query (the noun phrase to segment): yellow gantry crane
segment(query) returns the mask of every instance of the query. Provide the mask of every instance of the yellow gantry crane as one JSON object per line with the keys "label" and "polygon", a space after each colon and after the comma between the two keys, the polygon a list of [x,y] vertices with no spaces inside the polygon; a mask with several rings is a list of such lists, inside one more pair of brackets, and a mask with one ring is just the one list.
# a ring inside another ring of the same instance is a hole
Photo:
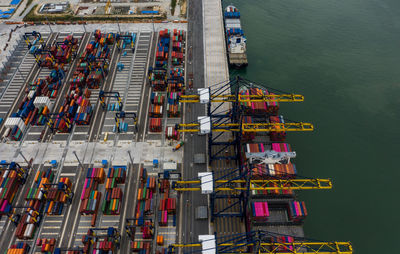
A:
{"label": "yellow gantry crane", "polygon": [[[276,253],[283,254],[294,254],[298,253],[307,254],[352,254],[353,252],[352,244],[349,242],[305,242],[297,241],[299,242],[285,243],[269,243],[263,242],[259,243],[259,250],[256,252],[247,252],[244,248],[252,246],[255,244],[237,243],[222,243],[217,245],[219,248],[224,247],[230,247],[234,249],[231,252],[227,251],[222,252],[218,251],[218,253],[230,253],[235,254],[239,253],[244,254],[251,254],[255,253],[262,254],[272,254]],[[196,244],[173,244],[171,249],[174,254],[175,249],[184,248],[188,248],[201,247],[201,242]],[[238,250],[242,248],[242,251]]]}
{"label": "yellow gantry crane", "polygon": [[[332,189],[332,183],[330,179],[321,179],[317,178],[315,179],[273,179],[253,180],[249,180],[250,185],[249,188],[250,191],[271,190],[321,190]],[[214,183],[220,186],[214,188],[214,191],[246,191],[247,187],[242,184],[247,184],[247,180],[216,180]],[[201,180],[193,180],[191,181],[178,181],[174,182],[173,188],[177,191],[200,191]]]}
{"label": "yellow gantry crane", "polygon": [[[297,94],[275,94],[263,95],[265,94],[259,95],[239,95],[238,96],[234,95],[210,95],[210,102],[237,102],[241,103],[256,102],[304,102],[304,96]],[[185,103],[200,103],[200,95],[181,95],[178,102]]]}
{"label": "yellow gantry crane", "polygon": [[[243,83],[247,86],[253,87],[254,84],[237,76],[237,79],[223,85],[216,90],[216,92],[212,93],[210,88],[201,88],[197,90],[198,94],[192,95],[181,95],[178,100],[183,103],[200,103],[210,105],[211,102],[222,103],[228,102],[235,103],[272,102],[301,102],[305,100],[303,95],[287,93],[276,94],[265,92],[261,89],[258,90],[257,94],[239,94],[239,86]],[[298,131],[313,131],[315,127],[311,124],[302,122],[276,123],[213,123],[211,119],[213,113],[209,113],[208,116],[198,117],[198,123],[189,123],[176,125],[176,129],[180,132],[199,132],[203,134],[214,132],[275,132]],[[230,115],[235,114],[237,120],[242,115],[234,110],[230,111]],[[229,89],[231,90],[235,88],[234,94],[223,94]],[[225,117],[229,115],[228,113]]]}
{"label": "yellow gantry crane", "polygon": [[314,126],[310,123],[299,122],[291,123],[231,123],[215,124],[211,124],[211,119],[208,117],[204,117],[203,122],[197,123],[193,123],[181,124],[177,125],[177,130],[180,132],[200,132],[203,127],[206,128],[211,126],[211,130],[215,132],[276,132],[299,131],[314,131]]}
{"label": "yellow gantry crane", "polygon": [[[254,230],[245,233],[235,234],[231,236],[224,236],[218,237],[215,235],[203,235],[199,236],[199,242],[188,244],[173,244],[169,246],[169,253],[175,253],[177,249],[188,248],[192,248],[190,253],[202,252],[213,253],[222,253],[226,254],[235,253],[250,254],[254,253],[265,254],[280,253],[291,254],[295,253],[322,254],[352,254],[353,252],[352,244],[349,242],[330,242],[310,240],[300,237],[279,234],[263,230]],[[282,237],[287,238],[287,240],[282,240]]]}

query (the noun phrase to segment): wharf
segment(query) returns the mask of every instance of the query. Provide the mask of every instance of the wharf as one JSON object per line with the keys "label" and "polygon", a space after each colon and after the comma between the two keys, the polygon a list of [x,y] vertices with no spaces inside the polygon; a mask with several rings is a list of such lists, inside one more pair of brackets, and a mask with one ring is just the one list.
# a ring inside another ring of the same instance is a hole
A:
{"label": "wharf", "polygon": [[[205,71],[205,77],[206,87],[211,87],[212,85],[215,90],[224,84],[216,85],[229,79],[229,70],[227,60],[226,46],[224,38],[224,32],[222,12],[222,3],[218,0],[203,0],[203,7],[204,41],[205,57],[204,61]],[[229,94],[231,90],[227,90],[226,93]]]}

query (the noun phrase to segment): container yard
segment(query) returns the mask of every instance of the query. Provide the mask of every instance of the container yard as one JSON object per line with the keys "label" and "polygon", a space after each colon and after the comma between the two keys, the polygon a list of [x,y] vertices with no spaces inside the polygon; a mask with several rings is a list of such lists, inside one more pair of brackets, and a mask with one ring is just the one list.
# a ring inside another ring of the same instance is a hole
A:
{"label": "container yard", "polygon": [[[205,0],[203,12],[205,19],[200,29],[190,23],[199,16],[189,13],[189,25],[183,29],[170,23],[153,29],[104,29],[101,25],[92,30],[63,32],[41,32],[33,30],[25,33],[15,50],[21,58],[18,67],[22,70],[7,74],[8,80],[1,82],[0,107],[0,230],[0,249],[6,253],[163,253],[187,253],[198,252],[217,253],[353,253],[350,242],[337,242],[308,240],[302,225],[316,215],[297,194],[304,190],[324,191],[332,188],[332,180],[303,175],[302,166],[296,164],[296,144],[291,143],[290,136],[313,131],[314,126],[302,119],[288,120],[280,107],[281,103],[301,105],[304,96],[263,86],[238,76],[228,78],[227,50],[219,50],[225,46],[222,7],[213,0]],[[216,35],[201,40],[203,28]]]}

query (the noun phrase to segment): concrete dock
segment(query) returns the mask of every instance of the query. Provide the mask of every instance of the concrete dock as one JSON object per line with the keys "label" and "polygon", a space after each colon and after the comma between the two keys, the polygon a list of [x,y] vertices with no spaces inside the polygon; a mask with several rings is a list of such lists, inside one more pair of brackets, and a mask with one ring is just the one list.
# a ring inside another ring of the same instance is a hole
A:
{"label": "concrete dock", "polygon": [[[224,29],[223,22],[221,1],[217,0],[203,0],[203,7],[204,41],[205,57],[204,61],[206,86],[209,87],[222,82],[228,81],[229,77],[229,68],[228,68]],[[214,88],[216,89],[220,86],[216,86]]]}

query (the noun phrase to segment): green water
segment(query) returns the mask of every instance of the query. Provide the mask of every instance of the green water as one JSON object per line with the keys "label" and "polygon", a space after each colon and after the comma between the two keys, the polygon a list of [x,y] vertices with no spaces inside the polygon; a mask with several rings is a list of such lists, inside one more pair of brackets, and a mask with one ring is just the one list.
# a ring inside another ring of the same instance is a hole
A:
{"label": "green water", "polygon": [[306,202],[310,214],[305,223],[306,236],[320,240],[352,241],[356,253],[400,253],[396,249],[399,232],[400,186],[398,182],[400,170],[397,166],[400,124],[400,0],[223,0],[224,6],[231,3],[240,8],[244,30],[248,40],[248,55],[249,65],[246,70],[231,72],[285,91],[296,92],[305,96],[305,102],[296,104],[285,104],[280,111],[284,116],[290,119],[313,123],[317,129],[312,133],[290,133],[287,140],[294,148],[298,155],[295,162],[301,175],[313,177],[331,177],[335,189],[328,191],[302,191],[300,198]]}

